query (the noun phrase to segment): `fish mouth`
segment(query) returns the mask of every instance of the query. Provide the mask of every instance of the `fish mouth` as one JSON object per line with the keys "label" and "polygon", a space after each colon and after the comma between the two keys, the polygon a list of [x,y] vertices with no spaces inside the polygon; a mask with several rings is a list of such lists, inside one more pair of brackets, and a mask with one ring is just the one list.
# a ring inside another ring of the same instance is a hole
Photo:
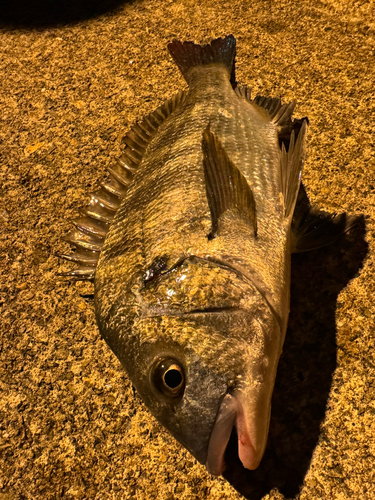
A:
{"label": "fish mouth", "polygon": [[261,459],[262,455],[255,447],[251,435],[252,433],[245,415],[244,409],[239,398],[228,393],[224,398],[219,409],[210,438],[206,462],[206,469],[210,474],[218,476],[222,474],[225,469],[224,455],[234,427],[236,428],[236,432],[238,439],[238,451],[239,457],[244,467],[248,469],[253,470],[257,468]]}

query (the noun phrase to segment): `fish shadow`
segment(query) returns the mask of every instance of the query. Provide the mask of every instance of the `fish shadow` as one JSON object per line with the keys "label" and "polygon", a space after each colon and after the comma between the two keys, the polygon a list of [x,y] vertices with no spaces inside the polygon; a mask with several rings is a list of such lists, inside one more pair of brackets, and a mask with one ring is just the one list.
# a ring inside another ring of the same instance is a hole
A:
{"label": "fish shadow", "polygon": [[337,298],[342,289],[355,277],[362,266],[368,250],[368,245],[364,239],[366,231],[364,217],[359,215],[354,228],[336,243],[318,250],[292,256],[291,305],[287,334],[278,370],[273,397],[269,436],[265,454],[259,467],[254,471],[245,470],[238,458],[237,439],[234,431],[225,455],[226,469],[223,475],[245,498],[253,500],[261,499],[276,487],[286,498],[293,498],[298,494],[311,461],[313,452],[317,444],[336,365],[336,335],[335,312],[338,306]]}
{"label": "fish shadow", "polygon": [[132,0],[26,0],[3,0],[0,4],[0,27],[12,29],[23,28],[29,29],[36,28],[42,29],[62,25],[74,23],[101,15],[113,11],[126,3],[131,3]]}

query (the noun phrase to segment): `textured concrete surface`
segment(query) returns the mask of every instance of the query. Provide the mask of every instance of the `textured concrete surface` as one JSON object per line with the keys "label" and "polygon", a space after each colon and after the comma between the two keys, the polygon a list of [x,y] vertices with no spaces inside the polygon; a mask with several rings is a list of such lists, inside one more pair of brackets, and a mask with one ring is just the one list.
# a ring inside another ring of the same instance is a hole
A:
{"label": "textured concrete surface", "polygon": [[258,471],[244,472],[234,458],[236,450],[227,450],[227,477],[249,499],[374,499],[375,491],[374,230],[375,202],[374,104],[375,8],[374,1],[232,1],[146,0],[120,4],[115,11],[105,13],[105,1],[100,6],[101,16],[89,18],[82,1],[70,2],[55,15],[40,0],[17,16],[11,8],[0,7],[1,87],[0,280],[1,327],[0,370],[0,500],[31,499],[238,499],[242,496],[224,479],[213,478],[157,424],[137,397],[119,363],[98,335],[91,299],[91,284],[69,285],[55,275],[69,267],[53,255],[68,248],[61,238],[70,229],[70,220],[104,178],[106,168],[121,149],[121,139],[131,124],[186,84],[165,49],[172,38],[203,42],[230,32],[237,37],[237,78],[252,87],[254,93],[298,100],[296,116],[309,116],[310,124],[304,181],[311,200],[325,210],[361,216],[356,229],[330,248],[295,256],[293,263],[292,297],[290,324],[276,384],[268,449]]}

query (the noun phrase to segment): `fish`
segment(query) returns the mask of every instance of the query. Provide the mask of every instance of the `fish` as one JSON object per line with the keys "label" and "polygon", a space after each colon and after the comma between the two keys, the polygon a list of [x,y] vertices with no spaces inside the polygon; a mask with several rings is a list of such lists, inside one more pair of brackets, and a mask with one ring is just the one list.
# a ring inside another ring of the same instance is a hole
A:
{"label": "fish", "polygon": [[266,447],[273,389],[288,322],[290,295],[291,253],[311,250],[331,243],[349,228],[345,215],[327,214],[311,206],[301,181],[308,125],[308,118],[293,118],[296,101],[282,104],[280,99],[251,95],[250,87],[237,85],[235,74],[236,41],[233,35],[226,35],[205,45],[174,40],[167,46],[189,89],[180,91],[132,127],[125,136],[123,153],[109,170],[109,180],[94,194],[66,239],[73,246],[74,254],[60,256],[80,266],[62,274],[70,278],[93,281],[96,320],[101,334],[126,371],[133,385],[155,418],[213,475],[221,475],[225,469],[225,451],[232,433],[237,436],[239,457],[244,467],[253,471],[258,467]]}

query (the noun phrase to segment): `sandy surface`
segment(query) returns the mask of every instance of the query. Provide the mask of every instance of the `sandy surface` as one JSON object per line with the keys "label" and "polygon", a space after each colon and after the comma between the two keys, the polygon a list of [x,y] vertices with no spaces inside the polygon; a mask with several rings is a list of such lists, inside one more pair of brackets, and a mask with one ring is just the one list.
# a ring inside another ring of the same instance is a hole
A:
{"label": "sandy surface", "polygon": [[[86,20],[80,9],[80,22],[56,26],[51,19],[48,28],[10,27],[5,24],[0,35],[1,128],[0,243],[1,364],[0,369],[0,500],[31,499],[238,499],[243,497],[224,479],[213,478],[157,424],[134,393],[124,372],[97,332],[93,311],[90,284],[68,285],[55,275],[69,267],[53,255],[68,248],[61,238],[70,228],[69,221],[87,201],[86,193],[96,189],[113,157],[120,153],[122,137],[132,123],[186,85],[165,49],[172,37],[203,42],[230,32],[238,38],[237,75],[239,82],[249,84],[256,93],[298,100],[296,116],[309,116],[308,158],[303,178],[311,199],[325,210],[361,215],[357,229],[331,248],[294,257],[290,325],[276,385],[268,450],[259,469],[253,473],[244,473],[228,451],[228,478],[249,498],[352,499],[375,499],[374,223],[375,207],[374,102],[375,10],[374,1],[238,1],[140,0],[120,5],[116,11]],[[0,18],[9,20],[9,10],[0,7]],[[75,19],[75,7],[83,2],[69,2]],[[35,11],[34,22],[44,18]],[[69,19],[69,11],[64,11],[63,21]]]}

